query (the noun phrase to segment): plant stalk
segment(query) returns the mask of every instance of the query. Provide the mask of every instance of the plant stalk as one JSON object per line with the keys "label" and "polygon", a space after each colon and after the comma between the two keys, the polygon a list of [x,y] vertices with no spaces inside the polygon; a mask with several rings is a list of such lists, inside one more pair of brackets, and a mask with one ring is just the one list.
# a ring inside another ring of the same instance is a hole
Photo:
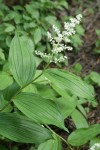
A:
{"label": "plant stalk", "polygon": [[70,150],[73,150],[71,146],[69,144],[65,139],[55,132],[47,125],[45,125],[51,132],[57,136],[68,146]]}

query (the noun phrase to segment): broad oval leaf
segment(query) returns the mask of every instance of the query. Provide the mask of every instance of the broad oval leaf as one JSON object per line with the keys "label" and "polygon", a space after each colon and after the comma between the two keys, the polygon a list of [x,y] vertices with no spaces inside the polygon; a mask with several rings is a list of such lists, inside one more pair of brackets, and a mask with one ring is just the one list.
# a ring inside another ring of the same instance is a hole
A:
{"label": "broad oval leaf", "polygon": [[50,139],[52,140],[49,140],[41,144],[40,145],[38,149],[39,150],[56,150],[58,148],[54,149],[55,144],[54,141],[55,140]]}
{"label": "broad oval leaf", "polygon": [[14,81],[12,84],[5,89],[3,91],[3,95],[4,99],[8,101],[12,99],[12,98],[17,92],[20,88],[20,86]]}
{"label": "broad oval leaf", "polygon": [[58,108],[62,114],[64,118],[69,117],[67,116],[71,115],[71,113],[75,110],[77,103],[75,99],[68,94],[68,92],[67,92],[59,87],[58,87],[53,84],[52,85],[53,89],[59,94],[62,96],[62,97],[54,99],[55,103],[57,104]]}
{"label": "broad oval leaf", "polygon": [[41,39],[42,37],[41,29],[40,28],[36,28],[34,31],[34,41],[36,45]]}
{"label": "broad oval leaf", "polygon": [[3,110],[4,106],[6,106],[8,103],[9,102],[5,100],[2,93],[0,93],[0,111],[5,112],[10,112],[14,109],[13,108],[10,104],[4,109]]}
{"label": "broad oval leaf", "polygon": [[0,72],[0,90],[2,90],[6,88],[13,83],[13,79],[8,73],[4,72]]}
{"label": "broad oval leaf", "polygon": [[5,61],[5,56],[2,49],[0,47],[0,62],[1,60]]}
{"label": "broad oval leaf", "polygon": [[41,143],[45,141],[53,138],[51,134],[48,129],[45,128],[33,122],[29,119],[20,115],[19,115],[12,113],[0,113],[0,135],[1,135],[7,138],[17,142],[28,143]]}
{"label": "broad oval leaf", "polygon": [[72,119],[74,122],[77,128],[85,128],[89,127],[89,126],[86,119],[85,118],[76,108],[72,113],[71,115]]}
{"label": "broad oval leaf", "polygon": [[25,87],[22,91],[23,92],[34,93],[38,93],[36,86],[33,84],[29,84],[29,85]]}
{"label": "broad oval leaf", "polygon": [[74,146],[78,146],[82,145],[86,143],[90,140],[92,139],[99,134],[100,134],[100,124],[94,124],[96,125],[92,125],[88,128],[77,129],[77,130],[73,132],[69,135],[68,140],[69,144],[73,145]]}
{"label": "broad oval leaf", "polygon": [[42,98],[42,97],[36,94],[32,93],[22,93],[18,95],[14,98],[14,103],[18,108],[20,110],[27,116],[33,120],[33,121],[43,124],[50,124],[55,125],[59,127],[65,129],[63,130],[67,130],[64,125],[64,119],[58,110],[58,109],[55,103],[51,100]]}
{"label": "broad oval leaf", "polygon": [[67,91],[65,92],[70,92],[70,93],[80,97],[85,98],[92,101],[93,99],[94,101],[94,96],[91,90],[88,85],[84,82],[83,82],[81,78],[67,71],[56,69],[46,69],[48,70],[44,71],[44,75],[51,81],[51,83],[55,85],[61,89]]}
{"label": "broad oval leaf", "polygon": [[6,27],[5,32],[7,32],[8,33],[13,31],[15,28],[13,25],[10,24]]}
{"label": "broad oval leaf", "polygon": [[64,98],[62,97],[55,99],[55,103],[56,103],[60,111],[64,117],[65,118],[66,118],[71,115],[71,113],[75,110],[76,104],[74,100],[73,101],[72,97],[68,96],[68,98]]}
{"label": "broad oval leaf", "polygon": [[51,139],[45,142],[40,144],[38,148],[38,150],[62,150],[61,141],[58,137],[55,136],[54,139]]}
{"label": "broad oval leaf", "polygon": [[16,35],[15,36],[12,40],[10,48],[9,57],[10,68],[13,76],[17,83],[22,87],[26,85],[31,82],[35,74],[35,62],[32,52],[32,47],[30,43],[31,43],[28,37],[22,36],[24,37],[18,37],[20,36]]}

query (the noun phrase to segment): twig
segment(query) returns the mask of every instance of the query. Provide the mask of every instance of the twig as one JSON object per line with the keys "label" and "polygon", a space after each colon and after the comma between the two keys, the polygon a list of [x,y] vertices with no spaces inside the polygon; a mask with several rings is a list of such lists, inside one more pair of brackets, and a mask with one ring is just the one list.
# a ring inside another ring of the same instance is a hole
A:
{"label": "twig", "polygon": [[89,30],[92,26],[93,24],[99,16],[100,14],[100,12],[98,13],[97,14],[90,24],[87,26],[86,30]]}
{"label": "twig", "polygon": [[45,125],[50,131],[61,139],[70,149],[70,150],[74,150],[72,148],[66,140],[62,137],[56,133],[47,125]]}

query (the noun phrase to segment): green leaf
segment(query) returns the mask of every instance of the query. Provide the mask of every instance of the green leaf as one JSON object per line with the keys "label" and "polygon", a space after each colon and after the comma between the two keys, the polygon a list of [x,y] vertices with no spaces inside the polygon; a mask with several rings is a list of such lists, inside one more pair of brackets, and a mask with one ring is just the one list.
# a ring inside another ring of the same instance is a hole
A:
{"label": "green leaf", "polygon": [[59,2],[59,4],[67,9],[68,9],[68,2],[67,2],[64,0],[63,0]]}
{"label": "green leaf", "polygon": [[34,9],[33,9],[32,5],[28,5],[28,3],[25,7],[28,13],[32,15]]}
{"label": "green leaf", "polygon": [[58,107],[58,108],[64,117],[65,118],[66,118],[71,115],[71,113],[75,110],[76,104],[74,100],[69,96],[68,99],[63,97],[59,98],[58,98],[54,100]]}
{"label": "green leaf", "polygon": [[49,83],[48,82],[45,78],[44,74],[42,74],[38,79],[37,77],[42,73],[42,70],[37,70],[34,78],[37,78],[35,81],[35,83],[39,83],[40,85],[41,82],[45,83]]}
{"label": "green leaf", "polygon": [[96,29],[96,33],[99,37],[100,35],[100,29]]}
{"label": "green leaf", "polygon": [[0,113],[0,134],[5,137],[14,141],[24,143],[40,143],[44,142],[44,141],[52,138],[51,133],[45,128],[39,125],[38,125],[30,120],[30,119],[27,118],[13,113],[14,114],[10,113]]}
{"label": "green leaf", "polygon": [[11,43],[9,55],[9,60],[11,72],[12,72],[13,76],[18,84],[22,87],[30,83],[32,80],[34,76],[35,72],[35,62],[34,57],[32,53],[32,45],[29,43],[31,43],[29,38],[24,36],[23,37],[19,37],[17,34],[13,39]]}
{"label": "green leaf", "polygon": [[4,89],[13,83],[13,78],[7,73],[2,71],[1,73],[0,71],[0,90],[3,90]]}
{"label": "green leaf", "polygon": [[3,21],[12,21],[10,20],[14,19],[14,11],[9,11],[9,15],[8,13],[4,18]]}
{"label": "green leaf", "polygon": [[61,142],[59,138],[54,135],[55,136],[54,139],[51,139],[39,145],[38,150],[62,150],[61,146]]}
{"label": "green leaf", "polygon": [[86,120],[82,114],[76,109],[72,112],[71,116],[72,118],[72,119],[74,122],[77,128],[87,128],[88,126],[88,124]]}
{"label": "green leaf", "polygon": [[23,92],[34,93],[38,93],[36,86],[34,84],[30,84],[21,91]]}
{"label": "green leaf", "polygon": [[58,107],[58,108],[62,114],[65,119],[67,117],[70,116],[70,114],[74,111],[77,104],[77,103],[76,99],[75,99],[68,94],[68,92],[63,89],[59,88],[61,87],[56,86],[53,84],[51,84],[51,85],[56,92],[60,95],[62,96],[62,97],[55,99],[54,100],[56,104]]}
{"label": "green leaf", "polygon": [[55,99],[57,94],[50,86],[50,85],[45,84],[47,85],[43,84],[36,84],[37,89],[39,94],[41,95],[39,96],[45,97],[43,98],[54,100]]}
{"label": "green leaf", "polygon": [[76,28],[76,32],[80,35],[84,35],[84,29],[81,25],[77,25]]}
{"label": "green leaf", "polygon": [[40,41],[42,37],[41,30],[40,28],[36,28],[34,31],[34,41],[36,45],[39,41]]}
{"label": "green leaf", "polygon": [[[36,65],[36,69],[40,64],[43,60],[41,59],[43,58],[40,58],[36,56],[35,55]],[[37,71],[36,70],[36,72],[37,72]]]}
{"label": "green leaf", "polygon": [[1,70],[7,73],[11,74],[9,66],[9,62],[7,61],[6,61],[3,66],[3,70]]}
{"label": "green leaf", "polygon": [[33,28],[37,26],[36,23],[32,22],[29,22],[31,23],[27,23],[29,24],[29,28]]}
{"label": "green leaf", "polygon": [[[87,117],[87,115],[84,107],[80,104],[80,99],[77,104],[77,107],[84,116]],[[82,100],[82,102],[83,102],[83,101]]]}
{"label": "green leaf", "polygon": [[23,14],[23,18],[28,21],[32,20],[32,18],[28,16]]}
{"label": "green leaf", "polygon": [[88,85],[79,77],[67,71],[56,69],[47,69],[44,73],[45,76],[50,80],[52,84],[64,91],[66,92],[70,92],[72,94],[80,97],[85,98],[92,101],[94,98],[94,96]]}
{"label": "green leaf", "polygon": [[55,23],[57,19],[55,16],[47,16],[45,19],[46,22],[50,24],[50,25],[55,24]]}
{"label": "green leaf", "polygon": [[6,44],[9,48],[10,47],[11,41],[12,40],[11,36],[6,36]]}
{"label": "green leaf", "polygon": [[[3,23],[2,22],[2,26],[0,23],[0,35],[3,34],[4,34],[5,27]],[[2,38],[4,37],[0,37],[0,41]],[[1,47],[1,46],[0,45],[0,47]]]}
{"label": "green leaf", "polygon": [[64,120],[62,116],[59,112],[56,105],[52,100],[48,100],[43,98],[36,94],[30,93],[22,93],[18,95],[14,98],[14,103],[18,108],[20,110],[27,116],[33,120],[33,121],[43,124],[50,124],[55,125],[66,130],[66,128],[64,126]]}
{"label": "green leaf", "polygon": [[90,140],[92,139],[99,134],[100,134],[100,124],[94,124],[96,125],[92,125],[88,128],[77,129],[77,130],[73,132],[69,135],[68,140],[69,144],[73,145],[74,146],[80,146],[86,143]]}
{"label": "green leaf", "polygon": [[8,101],[12,99],[12,98],[17,92],[20,88],[18,84],[15,82],[12,83],[12,84],[7,87],[7,88],[3,90],[3,95],[4,99]]}
{"label": "green leaf", "polygon": [[35,19],[39,20],[39,10],[37,9],[33,9],[32,16],[32,18],[36,18]]}
{"label": "green leaf", "polygon": [[82,69],[82,67],[80,63],[77,63],[73,66],[72,70],[73,68],[76,73],[80,73]]}
{"label": "green leaf", "polygon": [[31,17],[35,19],[39,19],[39,10],[34,8],[33,5],[29,4],[31,5],[26,5],[25,7],[27,11],[31,16]]}
{"label": "green leaf", "polygon": [[12,25],[10,25],[6,27],[5,32],[11,32],[16,28]]}
{"label": "green leaf", "polygon": [[97,83],[100,87],[100,74],[96,72],[92,71],[89,76],[90,76],[91,80],[95,83]]}
{"label": "green leaf", "polygon": [[81,40],[80,35],[76,34],[71,37],[71,41],[74,46],[78,48],[78,46],[81,46],[83,41]]}
{"label": "green leaf", "polygon": [[55,145],[54,140],[50,139],[52,140],[49,140],[43,143],[39,146],[38,150],[48,150],[46,149],[51,150],[55,150],[54,147]]}
{"label": "green leaf", "polygon": [[[8,104],[8,101],[4,100],[4,99],[0,94],[0,110],[6,105]],[[10,105],[9,105],[3,110],[1,111],[4,112],[11,112],[12,109],[13,111],[13,107]]]}
{"label": "green leaf", "polygon": [[5,56],[2,49],[0,47],[0,60],[6,61],[5,60]]}

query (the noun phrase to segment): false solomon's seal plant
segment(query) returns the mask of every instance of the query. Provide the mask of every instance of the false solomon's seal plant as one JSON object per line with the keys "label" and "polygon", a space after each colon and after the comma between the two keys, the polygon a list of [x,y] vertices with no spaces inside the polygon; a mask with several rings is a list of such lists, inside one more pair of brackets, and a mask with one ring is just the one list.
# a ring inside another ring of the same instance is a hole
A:
{"label": "false solomon's seal plant", "polygon": [[[80,23],[82,16],[77,14],[76,18],[71,18],[69,23],[64,23],[64,31],[61,32],[54,24],[53,28],[56,34],[52,34],[48,31],[48,38],[52,45],[52,49],[49,54],[40,52],[41,51],[35,51],[35,54],[41,57],[47,57],[48,62],[44,70],[40,70],[36,69],[36,61],[33,54],[33,44],[30,38],[25,36],[19,36],[17,33],[13,39],[12,38],[9,54],[9,70],[0,72],[0,90],[1,92],[0,97],[1,101],[0,110],[0,134],[3,139],[7,138],[8,139],[16,142],[27,143],[33,143],[36,150],[62,150],[62,141],[67,145],[67,149],[73,150],[73,146],[80,146],[92,140],[96,136],[100,133],[100,125],[97,124],[90,126],[86,120],[86,114],[85,110],[81,104],[88,102],[95,106],[94,92],[92,87],[82,80],[81,78],[66,70],[54,68],[56,69],[48,68],[51,62],[57,63],[66,61],[67,57],[68,56],[64,55],[65,50],[72,50],[72,46],[69,46],[70,38],[75,32],[75,26]],[[70,134],[69,130],[65,125],[64,121],[66,117],[71,117],[77,129]],[[65,131],[66,135],[69,135],[68,139],[65,139],[52,130],[51,126],[49,125],[53,125]],[[63,55],[61,56],[61,52]]]}

